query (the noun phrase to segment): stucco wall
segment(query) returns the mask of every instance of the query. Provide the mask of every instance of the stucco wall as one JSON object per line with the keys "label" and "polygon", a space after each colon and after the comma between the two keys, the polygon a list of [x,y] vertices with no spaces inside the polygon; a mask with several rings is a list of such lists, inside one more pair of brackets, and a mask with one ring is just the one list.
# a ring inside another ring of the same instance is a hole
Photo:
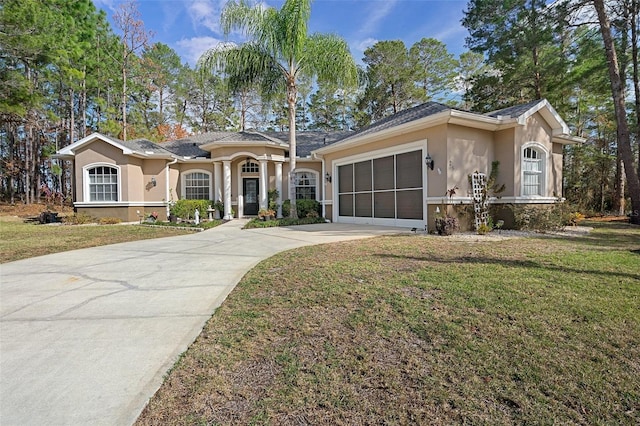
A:
{"label": "stucco wall", "polygon": [[468,180],[468,176],[477,171],[488,175],[491,170],[491,163],[494,158],[494,136],[493,132],[465,127],[457,125],[449,125],[448,130],[447,155],[447,183],[441,195],[446,195],[446,190],[457,187],[459,188],[456,192],[456,196],[465,196],[470,194],[470,190]]}
{"label": "stucco wall", "polygon": [[[144,160],[142,168],[143,176],[142,176],[139,184],[143,191],[144,195],[144,201],[162,201],[166,200],[166,168],[167,160]],[[155,179],[156,185],[152,185],[152,178]]]}
{"label": "stucco wall", "polygon": [[126,178],[129,174],[125,167],[128,163],[128,157],[123,154],[121,150],[101,141],[96,141],[80,148],[76,153],[75,170],[75,183],[77,190],[76,197],[78,202],[88,202],[89,200],[85,199],[83,179],[84,179],[83,167],[92,164],[101,163],[120,166],[122,174],[121,177],[122,184],[121,191],[121,196],[122,200],[128,200],[128,191],[126,187]]}
{"label": "stucco wall", "polygon": [[515,145],[516,149],[515,154],[514,183],[516,196],[521,196],[522,174],[522,158],[523,146],[528,143],[534,142],[545,148],[547,154],[545,165],[545,186],[546,192],[541,196],[548,197],[553,197],[557,192],[561,193],[562,183],[562,155],[554,154],[554,148],[552,140],[552,130],[540,113],[535,113],[527,119],[525,126],[516,128],[515,133]]}
{"label": "stucco wall", "polygon": [[497,185],[505,185],[505,190],[499,195],[504,196],[514,196],[515,192],[514,177],[515,163],[517,156],[517,148],[514,144],[515,129],[511,128],[495,132],[494,139],[494,160],[499,161]]}

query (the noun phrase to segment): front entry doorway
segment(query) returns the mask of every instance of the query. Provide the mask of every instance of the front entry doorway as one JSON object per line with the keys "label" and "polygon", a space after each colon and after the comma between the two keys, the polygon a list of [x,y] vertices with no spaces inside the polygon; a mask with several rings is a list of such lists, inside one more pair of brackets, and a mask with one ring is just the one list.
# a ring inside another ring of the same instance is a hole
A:
{"label": "front entry doorway", "polygon": [[258,186],[259,178],[244,178],[243,180],[244,208],[243,215],[248,216],[253,216],[258,214],[259,208],[259,184]]}

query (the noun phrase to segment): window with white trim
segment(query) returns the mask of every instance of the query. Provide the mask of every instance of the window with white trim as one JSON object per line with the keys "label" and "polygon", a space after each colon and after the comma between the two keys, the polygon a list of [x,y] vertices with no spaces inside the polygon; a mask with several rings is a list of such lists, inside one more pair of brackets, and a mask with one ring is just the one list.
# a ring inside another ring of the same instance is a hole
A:
{"label": "window with white trim", "polygon": [[88,182],[89,200],[91,202],[100,202],[104,201],[111,202],[118,202],[118,170],[116,167],[104,166],[97,166],[87,169]]}
{"label": "window with white trim", "polygon": [[316,200],[317,190],[316,191],[317,180],[317,176],[315,173],[304,171],[295,173],[295,177],[296,199],[307,199]]}
{"label": "window with white trim", "polygon": [[527,147],[523,149],[522,168],[522,196],[540,196],[544,195],[544,182],[545,156],[544,151],[531,147]]}
{"label": "window with white trim", "polygon": [[242,173],[258,173],[259,171],[259,166],[256,162],[247,161],[242,167]]}
{"label": "window with white trim", "polygon": [[185,188],[184,198],[189,199],[202,200],[206,200],[210,199],[210,175],[203,172],[192,172],[185,175]]}

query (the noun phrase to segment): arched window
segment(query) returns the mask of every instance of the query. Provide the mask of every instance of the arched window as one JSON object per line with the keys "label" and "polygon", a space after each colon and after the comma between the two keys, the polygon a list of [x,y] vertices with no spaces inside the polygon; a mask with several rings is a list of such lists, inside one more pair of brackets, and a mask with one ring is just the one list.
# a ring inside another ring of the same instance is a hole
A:
{"label": "arched window", "polygon": [[210,174],[203,172],[192,172],[184,175],[184,198],[188,199],[205,200],[211,199],[211,195]]}
{"label": "arched window", "polygon": [[523,149],[522,168],[522,196],[541,196],[545,195],[544,186],[544,175],[546,154],[542,149],[530,146]]}
{"label": "arched window", "polygon": [[309,199],[316,200],[317,192],[316,188],[317,182],[317,174],[309,171],[302,171],[295,174],[296,195],[296,199]]}
{"label": "arched window", "polygon": [[247,161],[242,167],[242,173],[259,173],[259,166],[256,162]]}
{"label": "arched window", "polygon": [[98,165],[86,169],[86,173],[88,194],[88,202],[115,202],[119,201],[118,180],[118,168],[104,165]]}

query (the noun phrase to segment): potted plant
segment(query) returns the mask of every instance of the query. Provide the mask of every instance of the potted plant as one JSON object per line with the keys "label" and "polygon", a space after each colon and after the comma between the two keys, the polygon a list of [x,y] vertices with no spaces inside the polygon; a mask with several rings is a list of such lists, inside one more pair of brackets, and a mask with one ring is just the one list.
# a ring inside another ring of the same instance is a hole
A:
{"label": "potted plant", "polygon": [[213,207],[215,211],[214,214],[215,219],[221,219],[224,214],[224,205],[222,201],[221,200],[217,200],[213,203]]}
{"label": "potted plant", "polygon": [[262,219],[264,221],[269,221],[274,219],[275,215],[276,214],[274,210],[270,209],[261,209],[258,213],[258,217]]}

